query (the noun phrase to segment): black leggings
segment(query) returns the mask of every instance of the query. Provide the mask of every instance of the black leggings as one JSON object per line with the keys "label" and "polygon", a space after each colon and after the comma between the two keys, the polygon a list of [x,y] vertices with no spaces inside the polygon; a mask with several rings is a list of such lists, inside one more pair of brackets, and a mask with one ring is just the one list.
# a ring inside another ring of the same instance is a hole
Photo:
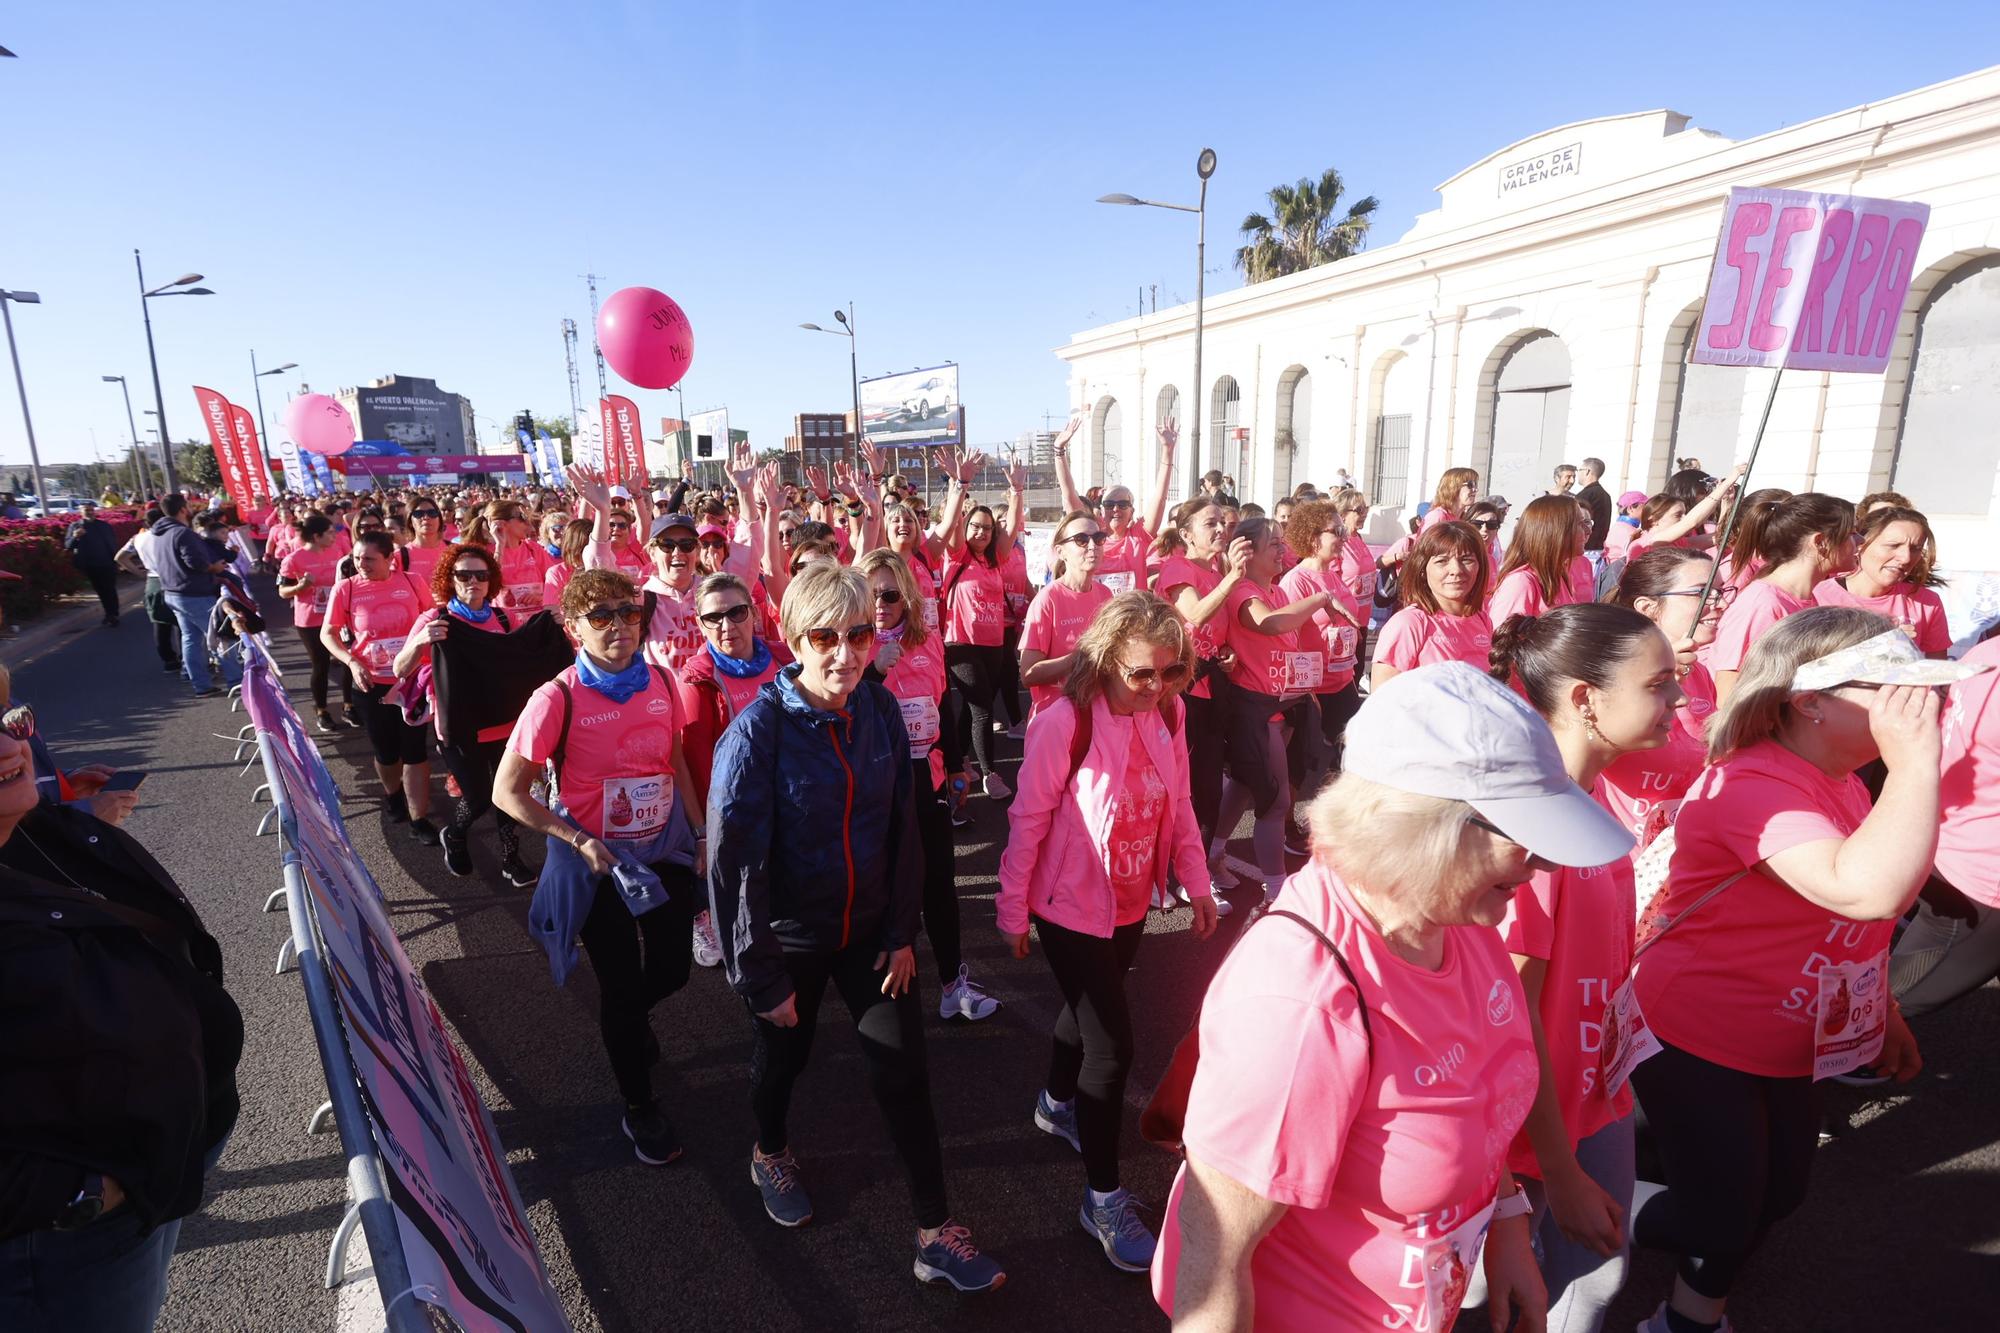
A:
{"label": "black leggings", "polygon": [[375,761],[383,766],[421,764],[429,760],[430,724],[412,725],[405,720],[401,707],[387,701],[388,685],[368,685],[361,690],[357,700],[362,726],[370,742]]}
{"label": "black leggings", "polygon": [[996,703],[993,710],[996,714],[1004,710],[1013,726],[1025,721],[1026,710],[1022,707],[1019,656],[1022,627],[1018,625],[1007,626],[1004,633],[1003,646],[1006,650],[995,689]]}
{"label": "black leggings", "polygon": [[783,1029],[753,1015],[754,1043],[751,1064],[751,1101],[758,1128],[758,1148],[770,1156],[789,1147],[787,1119],[794,1084],[808,1063],[822,999],[829,980],[836,987],[852,1018],[873,1095],[884,1116],[907,1177],[918,1227],[926,1229],[942,1226],[949,1218],[941,1151],[930,1094],[919,989],[914,980],[902,995],[893,998],[882,993],[883,971],[875,967],[878,945],[872,941],[829,953],[786,953],[785,962],[793,984],[798,1023]]}
{"label": "black leggings", "polygon": [[1817,1144],[1818,1119],[1810,1079],[1761,1077],[1717,1065],[1663,1042],[1661,1051],[1636,1067],[1630,1079],[1663,1162],[1667,1188],[1644,1199],[1635,1210],[1632,1235],[1637,1244],[1682,1255],[1679,1274],[1692,1290],[1711,1299],[1723,1299],[1771,1227],[1793,1212],[1803,1199]]}
{"label": "black leggings", "polygon": [[120,617],[120,600],[117,585],[117,569],[115,565],[79,567],[99,599],[106,621],[117,621]]}
{"label": "black leggings", "polygon": [[165,666],[175,670],[181,669],[180,630],[172,611],[165,601],[164,593],[157,577],[148,575],[144,595],[144,604],[153,629],[156,651]]}
{"label": "black leggings", "polygon": [[955,851],[945,789],[933,788],[928,758],[912,761],[916,798],[916,817],[923,848],[924,872],[922,903],[924,930],[929,938],[942,982],[947,985],[956,980],[962,961],[960,911],[955,882]]}
{"label": "black leggings", "polygon": [[462,840],[468,835],[471,825],[488,810],[493,811],[502,856],[518,855],[519,826],[513,818],[493,805],[492,794],[497,768],[506,750],[507,740],[502,738],[473,744],[469,749],[439,744],[438,753],[461,793],[450,822],[451,835]]}
{"label": "black leggings", "polygon": [[1119,1143],[1124,1091],[1134,1052],[1133,1024],[1124,982],[1144,933],[1144,919],[1115,928],[1109,939],[1074,931],[1036,918],[1037,934],[1065,1003],[1053,1030],[1046,1094],[1055,1102],[1075,1101],[1077,1128],[1089,1187],[1104,1194],[1119,1188]]}
{"label": "black leggings", "polygon": [[652,866],[669,895],[666,904],[635,918],[631,915],[610,876],[602,876],[579,938],[599,984],[601,1036],[621,1095],[629,1105],[642,1106],[652,1103],[651,1068],[659,1060],[659,1047],[650,1027],[651,1008],[680,989],[690,976],[693,915],[697,905],[697,885],[690,869],[660,862]]}
{"label": "black leggings", "polygon": [[994,772],[991,754],[991,728],[995,699],[1006,669],[1009,653],[1004,645],[983,646],[964,644],[947,644],[946,661],[952,684],[966,706],[959,713],[960,753],[970,752],[983,776]]}
{"label": "black leggings", "polygon": [[328,708],[328,690],[330,674],[337,672],[344,705],[351,711],[354,705],[351,674],[344,664],[335,662],[321,637],[321,626],[297,626],[297,632],[310,660],[310,688],[314,707],[321,712]]}
{"label": "black leggings", "polygon": [[[1279,710],[1277,697],[1234,686],[1228,693],[1223,708],[1229,775],[1252,794],[1254,813],[1260,817],[1266,815],[1288,787],[1284,773],[1273,771],[1269,735],[1270,720]],[[1284,756],[1280,746],[1277,759],[1282,763]],[[1222,830],[1221,835],[1226,836],[1234,830]]]}
{"label": "black leggings", "polygon": [[1214,834],[1222,794],[1224,775],[1225,739],[1223,718],[1224,692],[1229,686],[1219,671],[1209,677],[1211,696],[1205,699],[1183,694],[1185,732],[1189,758],[1189,781],[1191,802],[1205,850]]}

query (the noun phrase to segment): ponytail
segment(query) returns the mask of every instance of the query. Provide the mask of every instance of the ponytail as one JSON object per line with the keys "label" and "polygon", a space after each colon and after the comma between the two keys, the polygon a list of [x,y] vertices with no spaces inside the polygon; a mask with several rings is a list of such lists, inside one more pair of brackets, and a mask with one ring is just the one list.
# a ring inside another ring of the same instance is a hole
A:
{"label": "ponytail", "polygon": [[1741,510],[1728,553],[1731,565],[1732,582],[1743,583],[1748,577],[1748,572],[1755,563],[1764,528],[1780,503],[1790,498],[1791,493],[1781,488],[1766,488],[1747,494],[1741,502]]}
{"label": "ponytail", "polygon": [[1506,684],[1518,683],[1535,709],[1547,720],[1557,713],[1566,684],[1576,681],[1606,689],[1616,668],[1650,637],[1661,634],[1651,621],[1634,610],[1606,603],[1577,603],[1561,606],[1539,616],[1513,615],[1494,631],[1489,659],[1491,675]]}

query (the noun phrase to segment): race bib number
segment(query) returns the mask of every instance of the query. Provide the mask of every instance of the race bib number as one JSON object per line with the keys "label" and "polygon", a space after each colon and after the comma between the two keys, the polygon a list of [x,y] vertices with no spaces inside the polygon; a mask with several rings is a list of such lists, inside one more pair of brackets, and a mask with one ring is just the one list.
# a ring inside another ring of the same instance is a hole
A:
{"label": "race bib number", "polygon": [[1357,656],[1358,630],[1352,625],[1340,620],[1332,629],[1329,636],[1329,658],[1332,663],[1351,665]]}
{"label": "race bib number", "polygon": [[922,611],[924,622],[927,631],[931,636],[939,633],[940,619],[939,600],[935,598],[922,598]]}
{"label": "race bib number", "polygon": [[323,615],[330,605],[331,587],[314,586],[311,591],[311,608],[314,613]]}
{"label": "race bib number", "polygon": [[1490,1202],[1449,1232],[1425,1245],[1421,1259],[1428,1322],[1416,1326],[1440,1331],[1450,1329],[1456,1319],[1473,1273],[1480,1263],[1482,1246],[1496,1205]]}
{"label": "race bib number", "polygon": [[507,591],[511,603],[519,608],[538,607],[542,604],[544,596],[544,585],[539,583],[508,584]]}
{"label": "race bib number", "polygon": [[1308,692],[1318,689],[1325,677],[1324,667],[1325,655],[1319,652],[1291,652],[1286,654],[1285,675],[1285,687],[1288,692]]}
{"label": "race bib number", "polygon": [[1120,570],[1095,575],[1095,582],[1111,591],[1114,595],[1132,590],[1136,584],[1132,571]]}
{"label": "race bib number", "polygon": [[1662,1049],[1661,1044],[1646,1022],[1636,997],[1632,980],[1628,977],[1613,994],[1604,1011],[1599,1058],[1601,1081],[1607,1096],[1615,1096],[1623,1087],[1636,1066]]}
{"label": "race bib number", "polygon": [[605,836],[606,840],[636,840],[653,836],[665,827],[673,803],[673,779],[668,773],[642,776],[607,779],[602,782]]}
{"label": "race bib number", "polygon": [[1890,1003],[1885,980],[1886,952],[1868,960],[1823,964],[1818,974],[1818,1002],[1815,1022],[1813,1079],[1817,1081],[1854,1070],[1873,1061],[1883,1049]]}
{"label": "race bib number", "polygon": [[400,652],[407,640],[406,634],[373,639],[368,645],[363,656],[372,669],[385,672],[389,671],[396,655]]}
{"label": "race bib number", "polygon": [[940,718],[937,700],[927,696],[918,698],[902,698],[898,700],[909,741],[911,758],[924,758],[929,754],[940,732]]}

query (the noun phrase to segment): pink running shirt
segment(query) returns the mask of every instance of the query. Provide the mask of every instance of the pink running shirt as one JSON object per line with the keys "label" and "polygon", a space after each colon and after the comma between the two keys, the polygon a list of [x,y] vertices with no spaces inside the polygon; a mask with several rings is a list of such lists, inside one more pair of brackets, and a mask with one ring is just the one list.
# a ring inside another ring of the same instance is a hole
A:
{"label": "pink running shirt", "polygon": [[[1099,609],[1113,597],[1113,592],[1102,583],[1093,581],[1079,594],[1058,580],[1042,587],[1030,602],[1020,639],[1019,649],[1037,651],[1047,659],[1067,655],[1089,626]],[[1060,685],[1030,686],[1033,715],[1062,694]]]}

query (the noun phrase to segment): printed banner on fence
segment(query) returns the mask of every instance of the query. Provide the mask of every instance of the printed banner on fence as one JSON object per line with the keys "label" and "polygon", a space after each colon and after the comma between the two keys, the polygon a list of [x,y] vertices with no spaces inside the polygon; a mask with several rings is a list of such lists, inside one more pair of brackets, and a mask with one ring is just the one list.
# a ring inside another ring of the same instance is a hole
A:
{"label": "printed banner on fence", "polygon": [[1778,189],[1737,187],[1729,195],[1690,359],[1695,363],[1881,374],[1886,370],[1930,211],[1928,204]]}
{"label": "printed banner on fence", "polygon": [[569,1328],[553,1291],[491,1119],[436,1005],[412,967],[384,910],[379,890],[345,833],[337,789],[288,698],[259,659],[245,671],[243,701],[275,761],[332,983],[340,1008],[352,1063],[375,1136],[412,1281],[435,1289],[435,1303],[470,1333],[503,1330],[528,1333]]}
{"label": "printed banner on fence", "polygon": [[621,478],[630,489],[636,490],[649,484],[644,448],[643,429],[637,407],[630,399],[612,394],[604,401],[608,404],[607,421],[607,449],[615,446],[621,457],[620,464]]}
{"label": "printed banner on fence", "polygon": [[271,485],[269,467],[250,411],[232,403],[231,409],[235,440],[239,454],[244,463],[251,488],[259,508],[267,506],[271,498]]}
{"label": "printed banner on fence", "polygon": [[210,435],[211,445],[228,494],[241,513],[257,507],[244,461],[237,446],[232,405],[221,393],[201,386],[193,386],[201,414]]}
{"label": "printed banner on fence", "polygon": [[383,476],[409,478],[421,476],[450,478],[481,473],[516,473],[524,471],[526,465],[520,454],[476,454],[467,455],[360,457],[344,455],[335,459],[332,466],[349,476]]}

